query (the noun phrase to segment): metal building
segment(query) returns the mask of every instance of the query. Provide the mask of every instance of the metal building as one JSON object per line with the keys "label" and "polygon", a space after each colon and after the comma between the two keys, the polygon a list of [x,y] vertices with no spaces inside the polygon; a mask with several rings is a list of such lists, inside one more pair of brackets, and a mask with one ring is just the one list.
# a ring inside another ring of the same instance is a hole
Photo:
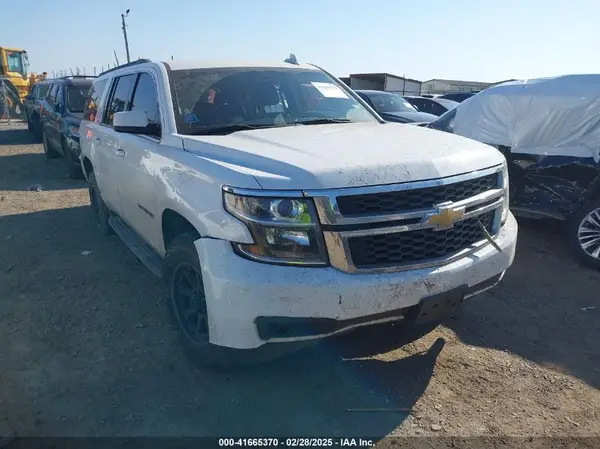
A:
{"label": "metal building", "polygon": [[353,89],[372,90],[377,90],[397,93],[407,95],[419,95],[421,90],[421,82],[417,80],[398,76],[386,73],[369,73],[365,74],[352,74],[346,78],[341,79]]}

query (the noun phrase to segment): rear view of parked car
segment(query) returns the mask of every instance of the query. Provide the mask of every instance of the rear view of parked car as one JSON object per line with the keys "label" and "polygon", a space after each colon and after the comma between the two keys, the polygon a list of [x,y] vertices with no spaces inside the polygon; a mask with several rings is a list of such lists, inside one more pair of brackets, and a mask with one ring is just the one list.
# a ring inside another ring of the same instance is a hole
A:
{"label": "rear view of parked car", "polygon": [[83,76],[73,76],[58,79],[48,82],[48,93],[41,103],[41,135],[44,151],[47,158],[53,158],[64,157],[67,167],[69,176],[76,179],[83,177],[79,161],[80,148],[79,141],[79,125],[83,117],[83,113],[89,89],[94,78]]}
{"label": "rear view of parked car", "polygon": [[434,115],[419,111],[400,95],[394,93],[370,90],[356,90],[355,92],[365,101],[386,121],[402,123],[413,123],[418,122],[423,123],[427,123],[438,118]]}
{"label": "rear view of parked car", "polygon": [[449,110],[454,109],[459,103],[455,101],[445,99],[437,98],[430,98],[419,96],[404,96],[405,99],[415,107],[418,111],[427,113],[432,114],[436,116],[440,116],[445,113]]}
{"label": "rear view of parked car", "polygon": [[569,75],[559,77],[510,82],[489,88],[467,100],[432,123],[428,127],[471,138],[494,146],[504,153],[508,161],[511,183],[510,198],[512,211],[517,215],[539,218],[548,217],[566,222],[569,242],[575,254],[586,264],[600,268],[600,127],[597,122],[600,115],[600,75]]}

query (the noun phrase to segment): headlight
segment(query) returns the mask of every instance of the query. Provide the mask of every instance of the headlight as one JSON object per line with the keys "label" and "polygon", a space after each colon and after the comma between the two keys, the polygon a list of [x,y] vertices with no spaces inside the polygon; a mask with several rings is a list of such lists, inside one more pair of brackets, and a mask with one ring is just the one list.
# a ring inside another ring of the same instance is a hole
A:
{"label": "headlight", "polygon": [[503,166],[502,175],[502,187],[504,192],[503,195],[503,200],[501,220],[501,223],[503,226],[508,218],[509,210],[509,177],[507,163],[505,162]]}
{"label": "headlight", "polygon": [[269,263],[311,265],[326,265],[327,259],[324,244],[318,225],[315,208],[311,201],[300,197],[261,197],[235,193],[225,188],[223,193],[225,210],[245,223],[248,227],[254,239],[254,244],[246,244],[234,243],[234,247],[238,253],[254,260]]}

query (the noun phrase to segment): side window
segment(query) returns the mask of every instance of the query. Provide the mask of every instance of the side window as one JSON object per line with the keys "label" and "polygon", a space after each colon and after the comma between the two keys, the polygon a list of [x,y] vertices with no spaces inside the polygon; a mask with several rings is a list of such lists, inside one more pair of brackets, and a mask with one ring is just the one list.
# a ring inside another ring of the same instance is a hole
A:
{"label": "side window", "polygon": [[435,115],[440,116],[448,110],[442,105],[438,103],[434,102],[433,101],[432,108],[432,113]]}
{"label": "side window", "polygon": [[153,79],[151,75],[147,73],[140,73],[135,89],[130,110],[135,111],[141,111],[145,112],[150,123],[160,124],[160,116],[157,90]]}
{"label": "side window", "polygon": [[96,119],[101,100],[108,81],[108,79],[102,79],[93,82],[91,86],[89,91],[84,114],[84,119],[92,122],[96,121]]}
{"label": "side window", "polygon": [[57,89],[55,94],[54,103],[56,105],[61,105],[61,106],[65,103],[63,98],[64,94],[64,90],[62,85],[58,84]]}
{"label": "side window", "polygon": [[422,111],[427,113],[432,114],[434,113],[434,104],[436,103],[430,100],[426,100],[428,101],[424,101],[423,107]]}
{"label": "side window", "polygon": [[41,99],[45,97],[48,91],[48,87],[50,87],[46,84],[42,85],[36,85],[36,91],[35,98],[37,99]]}
{"label": "side window", "polygon": [[112,126],[114,114],[120,112],[128,110],[130,106],[132,94],[136,78],[136,74],[121,76],[115,80],[113,90],[108,102],[104,118],[103,123]]}
{"label": "side window", "polygon": [[411,103],[417,110],[422,112],[424,111],[423,100],[419,99],[411,99]]}
{"label": "side window", "polygon": [[47,93],[46,99],[49,103],[53,104],[55,100],[56,93],[58,86],[58,84],[53,84],[49,90],[48,95]]}

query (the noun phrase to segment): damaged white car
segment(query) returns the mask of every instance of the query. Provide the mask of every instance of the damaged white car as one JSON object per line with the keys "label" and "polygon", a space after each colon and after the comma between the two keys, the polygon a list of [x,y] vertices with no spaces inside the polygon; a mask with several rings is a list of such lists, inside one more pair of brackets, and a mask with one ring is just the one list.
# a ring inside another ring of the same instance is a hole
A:
{"label": "damaged white car", "polygon": [[292,61],[281,63],[209,63],[141,60],[103,73],[94,82],[80,131],[82,168],[89,182],[90,197],[98,228],[105,234],[115,231],[144,264],[166,281],[169,294],[168,303],[185,346],[205,364],[237,362],[246,350],[310,341],[378,323],[402,321],[408,326],[439,320],[457,308],[463,300],[497,284],[513,261],[518,227],[508,208],[508,178],[505,159],[499,151],[478,142],[418,127],[384,122],[370,107],[340,81],[318,67]]}
{"label": "damaged white car", "polygon": [[600,269],[600,75],[587,75],[572,75],[510,82],[489,88],[465,101],[427,126],[493,145],[504,153],[507,158],[511,182],[510,207],[515,214],[536,218],[552,218],[566,222],[568,240],[575,255],[584,263]]}

